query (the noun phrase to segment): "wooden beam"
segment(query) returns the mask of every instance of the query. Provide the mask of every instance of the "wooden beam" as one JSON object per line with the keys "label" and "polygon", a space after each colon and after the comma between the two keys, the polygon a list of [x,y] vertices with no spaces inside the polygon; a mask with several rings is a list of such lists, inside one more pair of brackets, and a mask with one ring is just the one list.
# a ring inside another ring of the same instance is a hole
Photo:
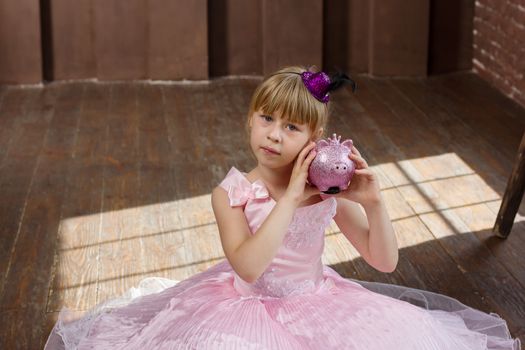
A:
{"label": "wooden beam", "polygon": [[42,63],[41,40],[40,15],[40,8],[39,1],[35,0],[22,0],[16,1],[4,0],[0,0],[0,83],[27,84],[42,82]]}
{"label": "wooden beam", "polygon": [[293,0],[281,1],[263,1],[263,8],[262,12],[263,20],[263,74],[267,74],[288,65],[315,65],[319,68],[322,68],[323,2],[315,0]]}
{"label": "wooden beam", "polygon": [[429,0],[411,0],[381,1],[373,0],[371,4],[369,27],[369,72],[374,76],[427,76],[428,47],[429,19]]}
{"label": "wooden beam", "polygon": [[509,235],[512,228],[515,216],[522,200],[525,188],[525,132],[524,132],[518,151],[511,175],[510,175],[493,230],[494,233],[499,237],[505,238]]}

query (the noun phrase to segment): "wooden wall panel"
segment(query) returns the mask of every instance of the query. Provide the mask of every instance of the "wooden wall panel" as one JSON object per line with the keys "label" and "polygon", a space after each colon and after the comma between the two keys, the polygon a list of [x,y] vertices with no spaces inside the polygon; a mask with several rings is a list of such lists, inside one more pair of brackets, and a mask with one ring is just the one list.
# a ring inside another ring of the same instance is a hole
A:
{"label": "wooden wall panel", "polygon": [[42,81],[42,66],[41,41],[40,21],[39,0],[0,0],[0,83],[38,83]]}
{"label": "wooden wall panel", "polygon": [[474,0],[441,0],[431,2],[429,34],[429,74],[435,74],[446,73],[461,70],[469,70],[472,68],[473,50],[473,34]]}
{"label": "wooden wall panel", "polygon": [[148,0],[148,50],[147,54],[148,66],[148,78],[165,80],[174,79],[208,79],[208,31],[207,0],[194,0],[190,1],[180,0]]}
{"label": "wooden wall panel", "polygon": [[22,0],[18,1],[0,0],[0,83],[37,83],[43,79],[52,80],[96,78],[103,80],[149,79],[162,80],[197,80],[229,75],[264,75],[286,65],[316,65],[326,70],[337,67],[352,73],[369,73],[376,76],[419,76],[471,68],[473,0],[435,2],[414,0],[367,1],[355,0],[195,0],[191,1],[177,0]]}
{"label": "wooden wall panel", "polygon": [[370,2],[358,0],[332,0],[324,2],[323,53],[323,65],[325,69],[329,70],[334,67],[338,67],[348,72],[359,73],[368,72],[369,54],[369,20]]}
{"label": "wooden wall panel", "polygon": [[52,79],[55,80],[92,78],[97,76],[96,63],[94,52],[93,19],[93,15],[92,0],[53,0],[51,3],[51,52],[50,56],[52,68]]}
{"label": "wooden wall panel", "polygon": [[209,24],[209,52],[210,76],[241,75],[261,75],[263,71],[262,64],[262,0],[215,0],[209,2],[208,16]]}
{"label": "wooden wall panel", "polygon": [[147,5],[146,0],[92,0],[94,13],[93,29],[95,40],[95,52],[97,63],[97,79],[104,80],[146,79],[147,75],[147,63],[146,59],[147,45]]}
{"label": "wooden wall panel", "polygon": [[322,68],[322,54],[323,2],[316,0],[263,0],[263,6],[262,10],[263,26],[263,74],[267,74],[286,65],[303,65],[307,66],[314,65]]}
{"label": "wooden wall panel", "polygon": [[428,46],[429,20],[429,0],[396,0],[386,1],[372,0],[370,15],[370,54],[369,73],[376,76],[389,76],[393,75],[408,76],[426,76],[427,72]]}

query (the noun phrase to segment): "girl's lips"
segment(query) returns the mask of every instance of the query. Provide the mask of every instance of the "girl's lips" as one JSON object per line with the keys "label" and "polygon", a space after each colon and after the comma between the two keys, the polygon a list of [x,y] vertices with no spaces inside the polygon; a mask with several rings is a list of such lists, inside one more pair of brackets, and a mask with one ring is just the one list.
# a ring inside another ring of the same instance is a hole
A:
{"label": "girl's lips", "polygon": [[261,150],[262,148],[264,152],[265,150],[265,153],[270,154],[279,155],[281,154],[270,148],[262,147],[261,147]]}

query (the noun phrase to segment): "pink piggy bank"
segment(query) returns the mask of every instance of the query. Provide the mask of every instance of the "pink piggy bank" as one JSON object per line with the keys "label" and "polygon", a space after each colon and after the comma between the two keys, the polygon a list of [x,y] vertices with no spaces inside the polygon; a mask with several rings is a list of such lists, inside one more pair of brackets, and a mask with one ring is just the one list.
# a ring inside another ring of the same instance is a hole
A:
{"label": "pink piggy bank", "polygon": [[355,163],[348,157],[351,152],[353,144],[352,140],[348,139],[340,143],[341,136],[337,137],[334,133],[332,138],[327,140],[323,139],[317,142],[315,149],[317,153],[309,168],[308,181],[310,184],[314,185],[322,192],[328,194],[335,194],[347,189],[350,181],[355,171]]}

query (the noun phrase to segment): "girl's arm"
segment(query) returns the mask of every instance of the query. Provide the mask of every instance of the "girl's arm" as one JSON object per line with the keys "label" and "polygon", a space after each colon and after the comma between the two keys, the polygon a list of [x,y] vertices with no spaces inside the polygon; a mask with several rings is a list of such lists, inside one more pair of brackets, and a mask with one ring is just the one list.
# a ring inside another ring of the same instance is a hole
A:
{"label": "girl's arm", "polygon": [[283,240],[297,205],[291,198],[284,196],[279,200],[255,234],[251,234],[245,215],[241,207],[230,207],[227,192],[220,187],[216,187],[212,193],[212,205],[218,225],[221,241],[226,257],[237,274],[248,283],[252,283],[264,272],[275,256]]}
{"label": "girl's arm", "polygon": [[[338,204],[337,214],[334,218],[339,228],[369,264],[378,270],[384,272],[393,272],[398,262],[398,245],[380,190],[379,182],[374,172],[369,169],[368,165],[354,145],[349,156],[356,164],[355,173],[347,190],[340,193],[337,198]],[[366,217],[362,214],[359,204],[365,209]]]}
{"label": "girl's arm", "polygon": [[382,272],[394,272],[398,261],[398,247],[396,237],[383,201],[381,195],[377,200],[368,202],[363,206],[366,216],[362,212],[358,204],[344,198],[337,198],[337,212],[334,219],[338,227],[345,236],[353,245],[361,255],[365,261],[373,267]]}

